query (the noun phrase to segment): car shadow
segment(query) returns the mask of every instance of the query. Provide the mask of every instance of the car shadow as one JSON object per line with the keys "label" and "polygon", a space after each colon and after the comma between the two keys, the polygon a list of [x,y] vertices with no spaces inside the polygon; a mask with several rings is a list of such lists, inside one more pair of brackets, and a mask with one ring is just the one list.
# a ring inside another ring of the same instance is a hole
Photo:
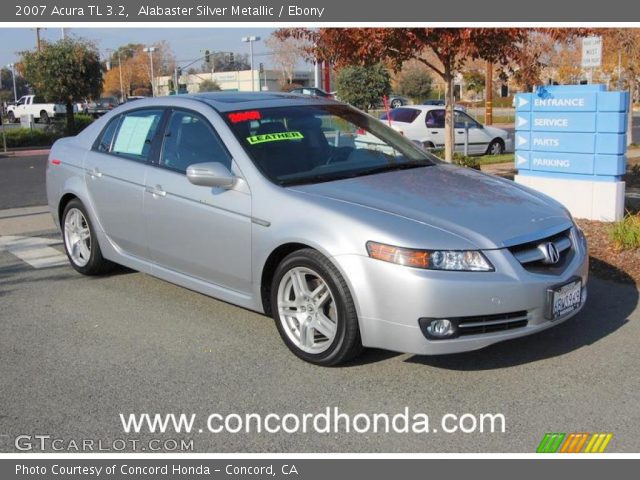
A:
{"label": "car shadow", "polygon": [[[457,354],[433,356],[410,356],[406,362],[450,370],[469,371],[489,370],[515,366],[560,356],[596,342],[620,329],[629,321],[628,317],[636,309],[638,302],[638,290],[633,282],[617,283],[597,278],[591,278],[589,282],[589,296],[584,309],[574,317],[557,326],[536,334],[495,344],[480,350]],[[627,274],[618,273],[622,276]]]}

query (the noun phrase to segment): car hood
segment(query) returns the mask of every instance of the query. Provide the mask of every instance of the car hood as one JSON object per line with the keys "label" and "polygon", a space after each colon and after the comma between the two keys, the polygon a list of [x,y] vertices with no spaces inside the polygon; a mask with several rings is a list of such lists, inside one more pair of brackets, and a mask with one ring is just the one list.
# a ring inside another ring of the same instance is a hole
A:
{"label": "car hood", "polygon": [[454,235],[463,237],[481,249],[501,248],[542,238],[569,227],[573,224],[562,206],[551,199],[509,181],[468,169],[443,165],[395,171],[330,182],[290,187],[294,191],[315,195],[372,209],[446,231]]}
{"label": "car hood", "polygon": [[509,132],[503,129],[498,128],[490,126],[484,126],[485,131],[492,137],[499,137],[504,138],[508,137]]}

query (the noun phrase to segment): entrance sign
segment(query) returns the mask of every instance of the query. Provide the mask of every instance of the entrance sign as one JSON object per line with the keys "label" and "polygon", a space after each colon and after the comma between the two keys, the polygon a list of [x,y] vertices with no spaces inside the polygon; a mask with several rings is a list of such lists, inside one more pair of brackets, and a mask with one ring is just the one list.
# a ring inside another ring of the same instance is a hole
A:
{"label": "entrance sign", "polygon": [[575,86],[552,86],[540,88],[534,93],[517,94],[515,101],[516,108],[515,123],[515,166],[518,171],[516,181],[540,190],[562,202],[577,217],[610,221],[622,218],[624,211],[624,182],[620,181],[626,170],[626,141],[628,92],[607,92],[605,85],[579,85]]}

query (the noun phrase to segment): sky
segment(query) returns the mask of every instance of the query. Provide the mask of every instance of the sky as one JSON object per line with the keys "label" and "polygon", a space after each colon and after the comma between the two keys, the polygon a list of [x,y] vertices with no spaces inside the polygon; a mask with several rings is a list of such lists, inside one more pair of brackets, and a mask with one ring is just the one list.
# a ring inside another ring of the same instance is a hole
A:
{"label": "sky", "polygon": [[[217,51],[232,51],[241,53],[250,51],[248,44],[240,42],[243,36],[260,36],[264,41],[274,29],[268,28],[252,28],[249,26],[240,28],[82,28],[66,28],[66,34],[92,40],[97,44],[102,56],[107,57],[106,49],[113,49],[128,43],[152,44],[163,39],[169,42],[179,63],[184,63],[202,56],[204,50]],[[18,52],[35,48],[36,40],[36,29],[22,28],[0,28],[0,66],[4,67],[8,64],[17,61],[19,57]],[[254,51],[256,62],[261,61],[268,67],[268,57],[260,55],[267,51],[262,41],[254,43]],[[53,41],[61,38],[61,28],[41,29],[41,38]]]}

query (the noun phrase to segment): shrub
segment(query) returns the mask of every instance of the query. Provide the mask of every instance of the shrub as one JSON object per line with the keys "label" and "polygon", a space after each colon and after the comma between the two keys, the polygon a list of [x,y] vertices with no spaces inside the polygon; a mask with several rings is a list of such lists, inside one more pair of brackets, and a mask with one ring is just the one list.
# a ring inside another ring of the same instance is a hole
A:
{"label": "shrub", "polygon": [[609,236],[615,247],[619,250],[628,250],[640,248],[640,215],[627,214],[624,219],[613,224],[609,231]]}
{"label": "shrub", "polygon": [[[470,156],[465,156],[460,153],[456,152],[454,153],[453,164],[456,165],[471,168],[477,170],[481,170],[481,163],[478,157]],[[430,152],[439,158],[444,159],[444,149],[435,149]]]}
{"label": "shrub", "polygon": [[63,136],[59,133],[54,131],[54,129],[35,129],[17,128],[15,129],[6,130],[6,139],[8,148],[40,147],[44,147],[52,145],[54,141]]}

